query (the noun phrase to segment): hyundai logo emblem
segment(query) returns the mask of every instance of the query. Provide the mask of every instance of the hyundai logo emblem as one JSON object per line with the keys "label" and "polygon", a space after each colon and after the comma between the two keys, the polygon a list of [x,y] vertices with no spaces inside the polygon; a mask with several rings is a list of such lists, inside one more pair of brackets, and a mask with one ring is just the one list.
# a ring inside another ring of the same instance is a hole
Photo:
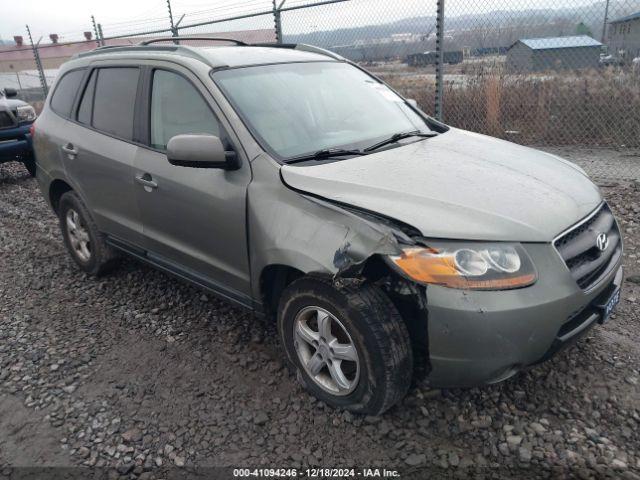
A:
{"label": "hyundai logo emblem", "polygon": [[605,233],[601,233],[597,236],[596,240],[596,244],[597,248],[601,251],[605,251],[606,250],[608,246],[609,240],[606,234]]}

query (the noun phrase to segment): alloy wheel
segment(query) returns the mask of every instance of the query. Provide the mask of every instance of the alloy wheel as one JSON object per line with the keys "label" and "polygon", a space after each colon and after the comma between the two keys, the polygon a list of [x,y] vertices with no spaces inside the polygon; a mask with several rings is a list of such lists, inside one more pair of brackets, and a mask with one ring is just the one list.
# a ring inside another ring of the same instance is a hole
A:
{"label": "alloy wheel", "polygon": [[91,246],[90,237],[88,232],[81,217],[75,209],[71,208],[66,212],[66,226],[70,243],[73,250],[80,260],[87,263],[91,257]]}
{"label": "alloy wheel", "polygon": [[294,323],[294,345],[300,361],[306,372],[320,388],[334,395],[343,396],[353,392],[358,383],[360,372],[360,363],[356,346],[344,325],[331,313],[320,307],[313,306],[302,309],[296,316]]}

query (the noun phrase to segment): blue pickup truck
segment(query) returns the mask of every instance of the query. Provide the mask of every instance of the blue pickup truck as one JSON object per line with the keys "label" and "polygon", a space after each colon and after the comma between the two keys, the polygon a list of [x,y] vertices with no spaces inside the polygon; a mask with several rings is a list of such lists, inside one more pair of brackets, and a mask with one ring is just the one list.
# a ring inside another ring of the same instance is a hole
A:
{"label": "blue pickup truck", "polygon": [[36,118],[36,114],[34,108],[26,103],[16,98],[18,92],[14,89],[6,88],[0,91],[0,163],[15,161],[19,161],[23,163],[31,175],[35,177],[36,171],[36,165],[32,147],[32,142],[31,137],[32,133],[31,128]]}

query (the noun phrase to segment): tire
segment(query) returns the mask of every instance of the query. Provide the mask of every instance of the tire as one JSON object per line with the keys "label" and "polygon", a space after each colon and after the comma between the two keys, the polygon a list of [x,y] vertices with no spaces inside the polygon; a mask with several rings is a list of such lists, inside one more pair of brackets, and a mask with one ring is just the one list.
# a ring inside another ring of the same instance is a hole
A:
{"label": "tire", "polygon": [[[106,244],[104,235],[100,233],[88,210],[76,193],[70,191],[63,194],[59,202],[58,215],[65,245],[75,263],[84,271],[90,275],[99,276],[111,270],[114,266],[117,256],[113,248]],[[76,224],[76,229],[72,232],[72,224]],[[81,243],[85,244],[83,249]]]}
{"label": "tire", "polygon": [[[364,414],[379,415],[394,405],[406,395],[412,379],[413,362],[410,338],[405,324],[396,308],[383,291],[373,285],[347,286],[336,289],[328,279],[312,277],[302,277],[289,285],[282,294],[278,310],[278,332],[289,362],[303,386],[319,399],[332,406]],[[330,328],[326,328],[326,314],[331,319]],[[335,373],[336,369],[342,370],[342,375]],[[322,332],[329,335],[324,340]],[[348,345],[355,347],[355,356],[352,349]]]}

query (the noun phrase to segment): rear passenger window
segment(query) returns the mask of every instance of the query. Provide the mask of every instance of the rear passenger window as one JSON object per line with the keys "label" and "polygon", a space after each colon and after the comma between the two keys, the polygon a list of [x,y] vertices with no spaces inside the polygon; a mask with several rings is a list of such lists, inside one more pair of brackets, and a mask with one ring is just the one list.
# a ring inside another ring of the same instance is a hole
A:
{"label": "rear passenger window", "polygon": [[84,74],[86,70],[82,69],[80,70],[76,70],[66,73],[58,82],[50,102],[51,108],[60,115],[68,118],[70,116],[74,100]]}
{"label": "rear passenger window", "polygon": [[163,70],[155,70],[153,77],[151,107],[151,146],[158,149],[165,150],[168,142],[174,136],[181,134],[187,134],[204,133],[219,136],[219,126],[217,120],[202,96],[190,82],[179,74]]}
{"label": "rear passenger window", "polygon": [[94,70],[91,74],[89,81],[83,95],[80,105],[78,109],[78,114],[77,118],[79,122],[87,125],[91,125],[92,106],[94,95],[96,79],[97,75],[97,71]]}
{"label": "rear passenger window", "polygon": [[134,110],[139,73],[139,68],[121,67],[99,69],[95,87],[95,96],[93,110],[93,127],[106,133],[111,134],[126,140],[131,140],[133,136]]}

